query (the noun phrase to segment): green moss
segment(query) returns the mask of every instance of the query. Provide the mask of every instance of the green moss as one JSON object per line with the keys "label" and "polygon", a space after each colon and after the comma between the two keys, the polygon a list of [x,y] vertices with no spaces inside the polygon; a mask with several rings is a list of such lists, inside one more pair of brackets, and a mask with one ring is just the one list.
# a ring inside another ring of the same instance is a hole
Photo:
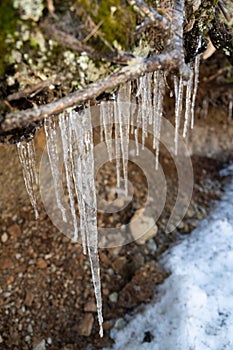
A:
{"label": "green moss", "polygon": [[133,41],[133,31],[135,27],[136,23],[136,15],[132,7],[128,6],[127,1],[119,0],[107,0],[96,2],[98,1],[83,0],[79,0],[78,5],[82,8],[81,13],[79,8],[79,12],[84,16],[90,15],[92,19],[96,25],[102,21],[102,24],[99,31],[103,37],[110,45],[114,45],[114,43],[126,50],[129,49]]}
{"label": "green moss", "polygon": [[6,54],[9,53],[9,49],[10,51],[9,45],[6,41],[7,36],[10,35],[13,37],[16,30],[17,16],[16,12],[13,7],[12,1],[10,0],[1,0],[0,5],[0,19],[1,17],[0,24],[0,76],[4,75],[4,71],[7,63],[6,60]]}

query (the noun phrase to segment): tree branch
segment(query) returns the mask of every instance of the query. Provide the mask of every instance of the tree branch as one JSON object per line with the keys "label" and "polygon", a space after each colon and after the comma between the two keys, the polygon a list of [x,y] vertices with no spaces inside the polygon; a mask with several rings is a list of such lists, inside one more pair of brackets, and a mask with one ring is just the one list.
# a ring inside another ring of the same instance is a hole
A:
{"label": "tree branch", "polygon": [[[0,135],[3,135],[15,129],[25,128],[27,126],[31,123],[39,121],[50,115],[57,114],[68,108],[76,106],[85,102],[86,101],[94,99],[106,91],[110,91],[117,86],[131,80],[133,80],[146,73],[161,69],[168,71],[175,71],[179,70],[184,79],[188,79],[190,71],[188,67],[185,65],[183,43],[183,32],[184,0],[174,0],[174,17],[171,25],[170,22],[164,21],[172,27],[173,36],[166,48],[161,54],[152,56],[150,58],[134,57],[130,59],[130,64],[122,68],[104,79],[89,85],[87,88],[71,93],[55,102],[50,103],[40,106],[18,112],[11,112],[6,115],[1,124],[1,128]],[[143,0],[134,0],[130,2],[143,4]]]}

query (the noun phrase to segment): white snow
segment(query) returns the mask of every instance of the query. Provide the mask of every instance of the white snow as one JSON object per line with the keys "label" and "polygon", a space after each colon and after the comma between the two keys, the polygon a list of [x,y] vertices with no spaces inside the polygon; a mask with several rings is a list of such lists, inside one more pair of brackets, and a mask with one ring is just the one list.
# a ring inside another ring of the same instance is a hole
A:
{"label": "white snow", "polygon": [[[153,302],[145,307],[143,311],[133,316],[125,316],[129,322],[125,328],[120,330],[113,329],[111,335],[115,341],[114,350],[122,349],[127,350],[195,350],[233,350],[233,344],[233,181],[227,187],[224,195],[212,214],[206,219],[186,238],[175,246],[162,257],[161,263],[171,274],[162,285],[157,288]],[[149,332],[152,338],[151,342],[144,342],[145,332]],[[229,174],[233,175],[233,165],[227,169]]]}

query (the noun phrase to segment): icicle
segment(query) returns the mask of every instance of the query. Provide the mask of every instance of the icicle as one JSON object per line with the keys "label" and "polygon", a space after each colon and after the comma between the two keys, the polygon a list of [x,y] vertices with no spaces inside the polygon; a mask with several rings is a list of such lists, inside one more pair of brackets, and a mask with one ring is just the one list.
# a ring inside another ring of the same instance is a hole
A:
{"label": "icicle", "polygon": [[141,125],[142,123],[142,149],[144,149],[145,141],[145,140],[148,135],[148,122],[151,126],[153,118],[152,101],[152,93],[151,89],[152,81],[152,73],[148,73],[138,79],[138,87],[136,97],[137,95],[138,101],[138,128],[140,123]]}
{"label": "icicle", "polygon": [[191,69],[190,76],[190,77],[187,84],[186,88],[186,92],[185,109],[184,124],[183,133],[183,137],[187,137],[186,136],[188,128],[189,121],[191,113],[192,94],[193,82],[193,72]]}
{"label": "icicle", "polygon": [[57,135],[55,120],[51,118],[46,118],[44,124],[44,130],[45,130],[47,150],[50,164],[52,174],[55,193],[58,207],[61,210],[62,216],[63,221],[67,221],[64,207],[62,204],[62,200],[61,200],[64,196],[63,190],[62,187],[62,172],[60,168],[60,163],[58,150],[57,145]]}
{"label": "icicle", "polygon": [[180,122],[183,104],[183,80],[182,75],[179,79],[179,84],[176,76],[174,76],[175,103],[175,155],[179,154],[178,153],[178,142],[179,132]]}
{"label": "icicle", "polygon": [[72,170],[72,174],[74,183],[75,191],[78,203],[79,214],[80,218],[80,229],[82,241],[83,253],[85,254],[87,253],[86,232],[86,211],[84,198],[83,194],[85,193],[83,187],[83,181],[84,171],[82,168],[81,155],[84,150],[84,136],[83,129],[80,124],[81,124],[77,117],[80,114],[73,112],[70,113],[71,136],[70,143],[72,151],[71,157]]}
{"label": "icicle", "polygon": [[159,71],[158,71],[154,73],[154,80],[153,101],[153,108],[154,112],[153,123],[153,130],[154,136],[153,143],[153,147],[155,150],[155,169],[158,170],[159,158],[159,145],[161,126],[162,117],[163,109],[163,98],[165,91],[165,86],[163,73]]}
{"label": "icicle", "polygon": [[136,147],[136,156],[139,156],[139,150],[138,135],[138,129],[135,129],[134,132]]}
{"label": "icicle", "polygon": [[80,223],[82,222],[84,230],[83,232],[85,236],[83,244],[87,245],[88,253],[90,261],[92,277],[97,305],[97,311],[100,328],[100,336],[103,337],[103,330],[102,325],[103,321],[102,312],[101,284],[100,279],[100,274],[98,250],[97,212],[97,206],[95,186],[94,159],[94,150],[90,108],[88,107],[80,114],[73,111],[70,116],[72,128],[75,134],[76,145],[73,151],[74,178],[77,195],[80,218]]}
{"label": "icicle", "polygon": [[191,128],[195,127],[194,126],[194,120],[195,104],[197,92],[198,85],[199,79],[199,69],[200,59],[200,55],[198,55],[195,57],[194,70],[194,85],[192,98],[191,109]]}
{"label": "icicle", "polygon": [[34,144],[34,140],[30,140],[29,142],[25,141],[17,143],[17,147],[18,151],[19,159],[22,166],[24,179],[25,184],[27,192],[29,196],[30,201],[33,207],[36,219],[39,217],[38,208],[35,192],[34,194],[34,186],[38,184],[38,180],[36,166],[36,161]]}
{"label": "icicle", "polygon": [[112,151],[113,153],[112,146],[112,138],[113,118],[113,106],[111,102],[106,102],[102,101],[100,105],[100,112],[101,118],[103,125],[104,136],[107,149],[110,162],[111,160],[112,162]]}
{"label": "icicle", "polygon": [[135,123],[135,119],[137,108],[136,102],[136,98],[137,97],[133,96],[131,98],[132,102],[131,100],[131,113],[130,111],[131,118],[130,122],[131,126],[131,134],[134,135]]}
{"label": "icicle", "polygon": [[119,120],[118,114],[118,110],[117,103],[118,102],[114,101],[114,117],[115,135],[115,149],[116,167],[117,187],[118,188],[120,188],[120,156],[121,152],[120,149],[120,145],[119,140],[120,142],[119,135],[119,129],[118,118]]}
{"label": "icicle", "polygon": [[71,163],[72,155],[72,142],[71,135],[72,131],[70,127],[69,117],[68,119],[63,113],[59,117],[59,125],[62,139],[63,153],[64,166],[65,166],[66,181],[68,192],[71,211],[73,221],[74,229],[74,238],[73,238],[76,242],[78,239],[78,226],[76,213],[75,206],[75,201],[73,193],[73,188],[72,167]]}
{"label": "icicle", "polygon": [[131,108],[130,110],[131,92],[131,83],[129,82],[125,84],[119,89],[119,90],[117,98],[117,104],[118,110],[117,117],[118,115],[119,130],[121,145],[121,150],[123,170],[123,175],[125,187],[125,193],[127,196],[128,192],[128,169],[127,171],[128,165],[128,150],[129,138],[130,118],[130,114]]}

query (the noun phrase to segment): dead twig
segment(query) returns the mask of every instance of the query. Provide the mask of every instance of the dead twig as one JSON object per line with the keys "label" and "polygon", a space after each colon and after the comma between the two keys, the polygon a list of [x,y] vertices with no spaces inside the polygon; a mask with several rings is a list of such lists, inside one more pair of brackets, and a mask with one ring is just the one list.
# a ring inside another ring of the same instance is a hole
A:
{"label": "dead twig", "polygon": [[128,3],[136,9],[141,13],[148,18],[148,22],[156,24],[160,26],[160,28],[165,29],[163,30],[168,30],[170,27],[171,22],[164,16],[159,13],[152,7],[147,4],[142,0],[128,0]]}
{"label": "dead twig", "polygon": [[6,99],[8,101],[18,100],[22,98],[33,97],[30,95],[34,94],[32,95],[34,96],[40,92],[44,89],[48,88],[49,86],[53,84],[57,84],[66,79],[63,77],[62,79],[61,77],[56,75],[56,76],[50,79],[40,82],[39,83],[26,88],[25,89],[12,94],[8,95]]}
{"label": "dead twig", "polygon": [[96,24],[90,33],[89,33],[83,41],[85,43],[92,37],[96,35],[99,29],[103,23],[103,20],[101,20],[97,25]]}
{"label": "dead twig", "polygon": [[63,46],[64,46],[78,52],[86,52],[86,53],[91,55],[94,53],[94,49],[90,46],[80,41],[73,36],[63,31],[56,28],[54,24],[50,24],[48,21],[44,21],[46,22],[41,23],[41,27],[45,32],[45,36],[49,37],[48,38],[56,41]]}

